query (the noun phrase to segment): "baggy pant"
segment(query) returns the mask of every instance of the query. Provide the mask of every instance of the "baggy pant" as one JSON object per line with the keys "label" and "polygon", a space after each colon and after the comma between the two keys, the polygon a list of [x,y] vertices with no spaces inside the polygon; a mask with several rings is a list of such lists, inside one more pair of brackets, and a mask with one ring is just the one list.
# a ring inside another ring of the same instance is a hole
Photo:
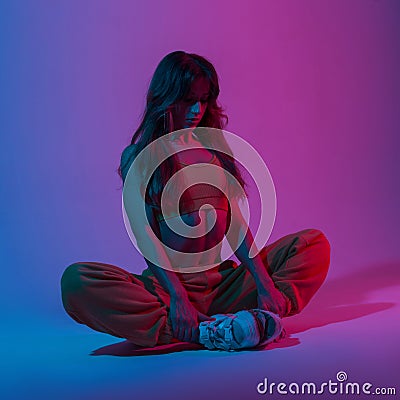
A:
{"label": "baggy pant", "polygon": [[[95,262],[80,262],[70,265],[64,272],[61,279],[62,299],[65,310],[74,320],[95,330],[126,339],[139,346],[151,347],[170,343],[173,339],[169,313],[170,297],[148,268],[138,275],[112,265]],[[316,229],[307,229],[287,235],[261,249],[260,254],[265,266],[275,285],[286,296],[289,306],[285,316],[297,314],[304,308],[325,280],[330,262],[330,244],[323,233]],[[257,293],[254,278],[244,266],[232,260],[225,260],[215,267],[203,272],[178,274],[188,294],[189,299],[197,310],[209,316],[219,313],[233,313],[245,309],[257,308]]]}

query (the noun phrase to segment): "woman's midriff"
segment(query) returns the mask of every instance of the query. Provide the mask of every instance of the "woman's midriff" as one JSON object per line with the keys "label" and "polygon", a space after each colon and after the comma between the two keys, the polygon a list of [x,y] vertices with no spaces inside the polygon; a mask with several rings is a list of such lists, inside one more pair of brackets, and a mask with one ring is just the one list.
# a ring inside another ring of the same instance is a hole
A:
{"label": "woman's midriff", "polygon": [[[228,216],[228,211],[224,209],[222,200],[214,202],[207,200],[218,208],[214,208],[216,215],[216,220],[214,226],[212,223],[212,210],[208,209],[184,212],[179,216],[168,217],[168,221],[181,218],[187,225],[192,226],[199,225],[198,237],[192,238],[182,232],[182,235],[177,234],[168,227],[166,221],[162,219],[158,220],[162,243],[178,252],[187,253],[187,255],[183,254],[176,255],[173,264],[187,266],[192,265],[196,267],[203,266],[207,266],[221,263],[221,248],[226,229]],[[216,163],[220,165],[216,157],[206,148],[200,149],[198,148],[178,153],[178,158],[183,165],[199,163]],[[201,272],[196,273],[179,273],[180,278],[186,280],[203,282],[205,274]],[[203,188],[199,191],[204,194],[210,192]],[[214,250],[204,253],[209,249],[215,246]],[[203,203],[208,203],[206,199]],[[223,175],[220,180],[224,179]],[[215,192],[211,195],[215,196]]]}
{"label": "woman's midriff", "polygon": [[[212,210],[208,209],[195,211],[181,215],[182,220],[188,225],[193,226],[200,224],[198,233],[202,236],[193,238],[182,236],[172,231],[167,225],[165,221],[159,221],[160,232],[162,243],[171,248],[177,251],[190,254],[179,254],[174,260],[173,265],[191,265],[196,266],[216,264],[221,262],[221,253],[222,241],[225,233],[228,211],[220,209],[215,209],[216,215],[216,221],[213,227],[211,217]],[[216,245],[215,249],[206,254],[205,251],[212,248]],[[171,217],[168,220],[169,222],[180,217]],[[204,220],[202,224],[200,217]],[[207,230],[211,230],[206,234]]]}

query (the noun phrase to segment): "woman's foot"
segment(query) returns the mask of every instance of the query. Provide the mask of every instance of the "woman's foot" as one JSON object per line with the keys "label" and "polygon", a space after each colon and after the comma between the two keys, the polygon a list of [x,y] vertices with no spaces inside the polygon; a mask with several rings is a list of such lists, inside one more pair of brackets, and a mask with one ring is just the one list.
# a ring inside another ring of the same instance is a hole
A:
{"label": "woman's foot", "polygon": [[260,309],[253,309],[240,311],[234,314],[219,314],[213,315],[214,321],[204,321],[199,324],[200,335],[199,342],[210,350],[216,349],[230,351],[253,347],[267,344],[278,338],[283,329],[280,317],[272,312]]}

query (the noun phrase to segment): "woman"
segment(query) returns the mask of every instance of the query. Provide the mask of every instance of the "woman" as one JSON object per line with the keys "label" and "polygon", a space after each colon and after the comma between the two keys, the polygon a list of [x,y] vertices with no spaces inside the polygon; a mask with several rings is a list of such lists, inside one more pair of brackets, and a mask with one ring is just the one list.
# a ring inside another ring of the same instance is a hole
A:
{"label": "woman", "polygon": [[[284,237],[265,247],[253,258],[248,257],[253,238],[236,202],[240,196],[226,196],[213,186],[198,184],[191,187],[182,198],[179,205],[180,215],[162,213],[160,206],[161,193],[166,183],[183,165],[207,162],[215,164],[232,174],[245,192],[245,183],[233,157],[205,146],[208,137],[196,133],[196,127],[223,128],[228,120],[217,101],[219,93],[218,76],[212,64],[203,57],[177,50],[164,57],[156,68],[148,91],[146,108],[141,122],[132,139],[131,143],[122,154],[119,172],[124,182],[136,156],[151,143],[163,136],[178,130],[179,134],[174,143],[178,150],[188,144],[196,144],[204,148],[178,152],[161,164],[155,172],[146,190],[146,214],[152,230],[160,241],[180,252],[199,254],[198,263],[216,265],[204,271],[193,273],[176,273],[171,266],[171,259],[156,241],[151,249],[157,260],[157,265],[145,258],[148,268],[140,275],[130,273],[118,267],[102,263],[82,262],[73,264],[66,269],[61,280],[63,304],[69,315],[78,322],[100,331],[124,338],[138,345],[151,347],[179,340],[200,343],[210,349],[236,350],[268,343],[278,337],[282,329],[280,318],[298,313],[303,309],[324,281],[329,266],[330,254],[329,242],[320,230],[308,229]],[[216,219],[210,232],[200,238],[188,238],[172,232],[166,223],[180,217],[189,226],[201,226],[202,220],[207,233],[210,209],[199,207],[204,196],[215,211]],[[234,253],[240,261],[240,266],[231,260],[220,260],[220,249],[216,244],[220,242],[230,224],[234,224],[244,239]],[[132,227],[138,239],[145,230]],[[206,249],[216,248],[203,259]]]}

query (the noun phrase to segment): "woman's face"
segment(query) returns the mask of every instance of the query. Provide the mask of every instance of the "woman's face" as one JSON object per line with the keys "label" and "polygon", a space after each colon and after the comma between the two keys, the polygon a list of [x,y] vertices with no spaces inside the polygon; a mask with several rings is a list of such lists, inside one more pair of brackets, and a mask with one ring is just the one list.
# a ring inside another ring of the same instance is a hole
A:
{"label": "woman's face", "polygon": [[172,114],[175,130],[187,128],[195,128],[201,120],[206,110],[209,96],[209,89],[210,89],[208,80],[204,78],[197,78],[192,83],[190,92],[185,98],[177,102],[172,109]]}

